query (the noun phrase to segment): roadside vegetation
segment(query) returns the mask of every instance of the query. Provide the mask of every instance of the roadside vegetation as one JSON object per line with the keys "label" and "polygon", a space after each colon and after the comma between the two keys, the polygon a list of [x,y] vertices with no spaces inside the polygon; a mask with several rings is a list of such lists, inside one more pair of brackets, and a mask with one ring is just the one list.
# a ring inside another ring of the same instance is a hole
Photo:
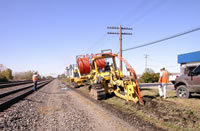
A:
{"label": "roadside vegetation", "polygon": [[68,83],[70,82],[70,78],[66,76],[64,75],[66,74],[61,74],[60,76],[59,74],[57,78],[63,82]]}
{"label": "roadside vegetation", "polygon": [[[14,80],[32,80],[33,73],[37,71],[27,71],[25,72],[18,72],[14,74]],[[43,79],[41,80],[49,79],[53,79],[53,77],[51,76],[40,76],[40,74],[38,74],[38,79]]]}
{"label": "roadside vegetation", "polygon": [[140,78],[139,81],[141,83],[153,83],[158,82],[159,78],[159,73],[155,73],[152,69],[148,68],[147,68]]}
{"label": "roadside vegetation", "polygon": [[13,79],[12,70],[10,69],[5,69],[7,70],[0,71],[0,81],[8,81]]}
{"label": "roadside vegetation", "polygon": [[14,74],[14,79],[17,80],[31,80],[32,79],[33,71],[28,71],[24,72],[18,72]]}
{"label": "roadside vegetation", "polygon": [[144,106],[125,101],[117,97],[113,97],[105,100],[103,101],[111,105],[115,108],[120,110],[125,113],[133,116],[136,115],[143,119],[145,121],[149,121],[147,122],[153,123],[157,126],[168,130],[200,130],[200,105],[196,103],[200,103],[200,96],[197,95],[190,99],[181,99],[176,97],[176,95],[175,91],[168,91],[168,97],[166,100],[158,97],[158,92],[156,89],[144,88],[141,91],[145,104]]}
{"label": "roadside vegetation", "polygon": [[[132,102],[128,102],[115,96],[109,97],[105,100],[101,101],[108,104],[118,111],[119,111],[130,119],[130,121],[134,121],[134,119],[138,118],[142,120],[140,124],[150,123],[160,128],[168,130],[200,130],[200,95],[193,95],[193,97],[189,99],[181,99],[176,97],[176,93],[175,90],[168,90],[167,93],[168,96],[167,99],[163,99],[159,97],[158,96],[158,91],[157,89],[147,88],[142,88],[141,91],[145,105],[143,106]],[[76,89],[87,95],[89,95],[88,87],[86,86],[82,86],[84,87],[76,88]],[[68,84],[70,84],[69,83],[68,79],[64,78],[63,77],[62,81]]]}
{"label": "roadside vegetation", "polygon": [[[11,69],[5,67],[1,64],[0,64],[3,69],[0,68],[0,82],[16,81],[31,80],[32,80],[32,78],[33,72],[34,72],[36,71],[31,71],[19,72],[13,73]],[[53,79],[53,77],[51,76],[45,76],[47,77],[42,76],[42,78],[39,74],[38,79]]]}

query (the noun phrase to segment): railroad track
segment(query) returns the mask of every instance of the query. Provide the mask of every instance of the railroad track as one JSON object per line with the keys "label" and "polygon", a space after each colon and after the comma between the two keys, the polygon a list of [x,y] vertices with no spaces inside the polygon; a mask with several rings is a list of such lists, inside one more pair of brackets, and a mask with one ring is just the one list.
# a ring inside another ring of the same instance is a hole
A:
{"label": "railroad track", "polygon": [[0,84],[3,84],[14,83],[27,81],[31,81],[29,80],[17,80],[13,81],[0,81]]}
{"label": "railroad track", "polygon": [[32,81],[31,80],[28,80],[24,81],[20,81],[10,82],[4,83],[0,83],[0,88],[4,88],[11,87],[24,84],[32,83]]}
{"label": "railroad track", "polygon": [[[25,97],[34,92],[33,89],[33,83],[29,84],[25,83],[26,84],[21,85],[23,84],[18,85],[17,83],[18,86],[15,86],[11,85],[11,87],[7,86],[10,88],[0,88],[0,110],[1,112],[6,109],[10,107],[12,105]],[[53,80],[46,80],[44,81],[39,81],[38,84],[37,89],[38,89],[44,86]]]}

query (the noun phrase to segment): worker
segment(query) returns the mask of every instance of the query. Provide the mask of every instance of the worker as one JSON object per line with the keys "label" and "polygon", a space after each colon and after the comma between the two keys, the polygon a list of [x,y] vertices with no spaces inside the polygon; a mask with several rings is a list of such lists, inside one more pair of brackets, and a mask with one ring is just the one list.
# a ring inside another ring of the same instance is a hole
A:
{"label": "worker", "polygon": [[167,90],[166,92],[167,85],[169,81],[169,73],[164,69],[166,68],[163,68],[159,70],[161,71],[160,74],[159,83],[158,87],[159,91],[159,95],[160,97],[164,97],[165,100],[167,97]]}
{"label": "worker", "polygon": [[76,68],[74,71],[74,77],[80,78],[79,77],[78,70]]}
{"label": "worker", "polygon": [[106,62],[106,64],[104,68],[106,68],[104,70],[106,71],[104,72],[109,71],[110,71],[110,66],[109,62]]}
{"label": "worker", "polygon": [[33,84],[34,82],[33,90],[36,91],[37,90],[37,86],[38,76],[37,72],[34,72],[32,78]]}

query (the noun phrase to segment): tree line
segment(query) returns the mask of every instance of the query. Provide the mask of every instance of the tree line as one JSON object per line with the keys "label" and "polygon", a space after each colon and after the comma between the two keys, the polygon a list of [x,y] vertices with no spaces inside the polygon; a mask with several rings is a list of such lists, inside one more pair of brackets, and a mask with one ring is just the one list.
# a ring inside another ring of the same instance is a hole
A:
{"label": "tree line", "polygon": [[[32,76],[34,72],[35,71],[31,71],[19,72],[13,74],[12,70],[8,68],[2,71],[0,69],[0,81],[5,82],[15,80],[15,81],[28,80],[32,80]],[[46,76],[46,77],[38,75],[38,79],[53,79],[53,77],[51,76]]]}
{"label": "tree line", "polygon": [[5,81],[12,80],[13,79],[12,70],[10,69],[5,69],[7,70],[0,71],[0,81]]}

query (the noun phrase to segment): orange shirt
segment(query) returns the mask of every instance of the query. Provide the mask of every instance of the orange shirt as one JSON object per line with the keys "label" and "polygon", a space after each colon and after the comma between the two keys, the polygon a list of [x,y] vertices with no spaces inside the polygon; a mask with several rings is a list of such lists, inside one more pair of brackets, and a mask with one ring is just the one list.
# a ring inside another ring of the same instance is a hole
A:
{"label": "orange shirt", "polygon": [[169,81],[169,73],[166,71],[162,71],[160,78],[160,81],[158,82],[163,83],[168,83]]}
{"label": "orange shirt", "polygon": [[34,81],[37,81],[38,80],[37,76],[38,77],[35,73],[32,77],[33,82]]}

